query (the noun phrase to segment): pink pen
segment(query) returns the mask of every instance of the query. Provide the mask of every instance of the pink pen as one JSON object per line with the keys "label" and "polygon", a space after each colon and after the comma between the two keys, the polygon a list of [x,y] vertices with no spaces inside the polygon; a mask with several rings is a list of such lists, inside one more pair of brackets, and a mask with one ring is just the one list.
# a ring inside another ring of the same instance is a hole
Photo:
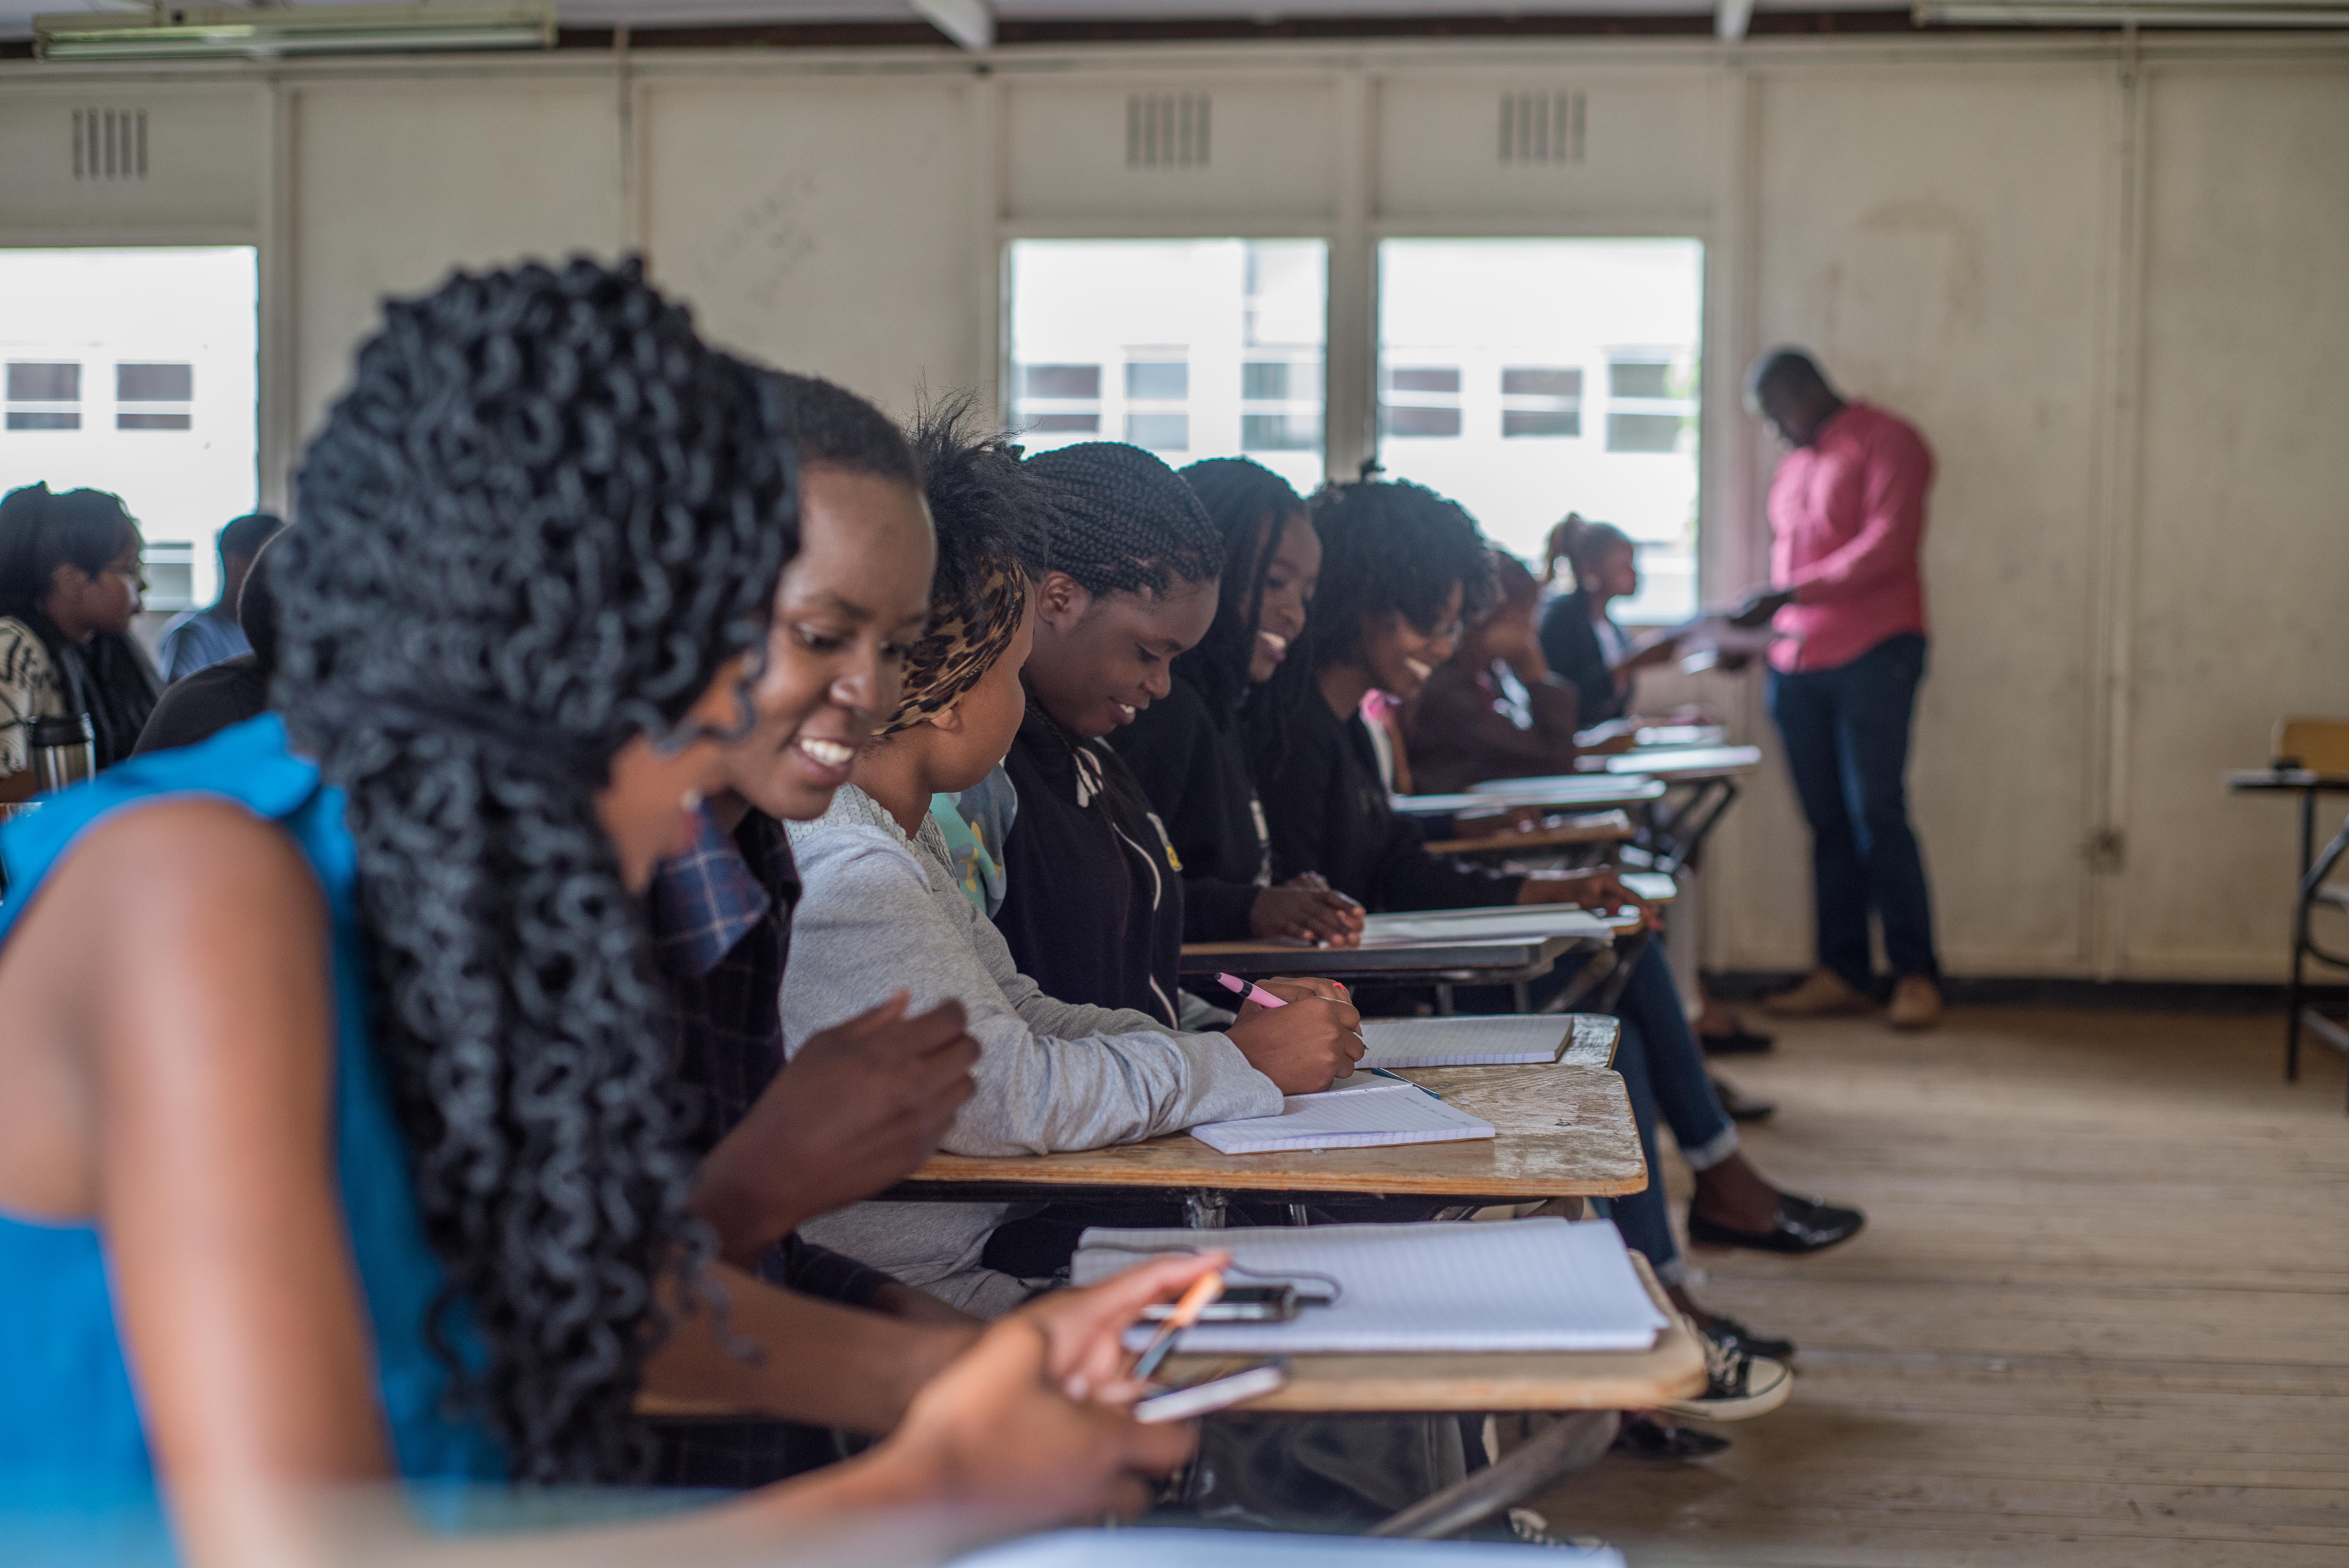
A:
{"label": "pink pen", "polygon": [[1286,1006],[1285,1001],[1262,988],[1228,973],[1219,973],[1215,977],[1217,982],[1228,989],[1264,1007],[1276,1008]]}

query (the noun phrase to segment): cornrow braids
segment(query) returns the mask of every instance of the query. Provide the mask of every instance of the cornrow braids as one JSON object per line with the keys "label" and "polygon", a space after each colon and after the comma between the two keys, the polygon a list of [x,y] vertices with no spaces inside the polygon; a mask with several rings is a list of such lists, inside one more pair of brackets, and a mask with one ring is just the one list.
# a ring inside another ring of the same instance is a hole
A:
{"label": "cornrow braids", "polygon": [[1223,541],[1195,494],[1164,461],[1141,449],[1122,443],[1094,442],[1061,448],[1029,459],[1029,466],[1047,482],[1052,500],[1051,569],[1065,573],[1091,593],[1167,593],[1175,583],[1198,583],[1216,578],[1224,564]]}
{"label": "cornrow braids", "polygon": [[1313,617],[1317,629],[1311,667],[1318,669],[1360,657],[1362,626],[1371,616],[1397,611],[1422,631],[1431,633],[1455,583],[1461,586],[1463,620],[1473,621],[1491,604],[1495,593],[1485,543],[1470,514],[1454,501],[1411,481],[1365,480],[1325,486],[1311,500],[1311,515],[1325,552]]}
{"label": "cornrow braids", "polygon": [[1216,617],[1198,645],[1174,660],[1172,674],[1194,686],[1211,707],[1220,711],[1237,707],[1248,694],[1248,672],[1260,619],[1267,580],[1286,520],[1304,511],[1304,503],[1283,478],[1248,459],[1228,458],[1205,460],[1184,469],[1180,476],[1199,498],[1222,541],[1226,569],[1221,578]]}
{"label": "cornrow braids", "polygon": [[640,1478],[648,1450],[631,1411],[642,1368],[665,1330],[656,1280],[683,1261],[690,1284],[711,1243],[685,1212],[696,1109],[677,1078],[646,921],[595,810],[615,752],[636,733],[675,745],[674,727],[729,662],[761,650],[779,572],[797,546],[796,488],[781,397],[775,380],[702,345],[686,311],[648,287],[636,261],[612,270],[576,259],[564,268],[454,274],[427,297],[387,304],[382,331],[360,349],[354,383],[308,448],[297,483],[302,521],[267,552],[280,620],[276,696],[295,740],[344,793],[359,871],[359,911],[378,990],[377,1042],[407,1136],[420,1219],[446,1275],[429,1326],[459,1399],[476,1405],[505,1445],[516,1480],[538,1484]]}
{"label": "cornrow braids", "polygon": [[773,375],[797,459],[802,468],[825,466],[920,488],[922,470],[903,430],[868,400],[832,382],[804,375],[780,372]]}

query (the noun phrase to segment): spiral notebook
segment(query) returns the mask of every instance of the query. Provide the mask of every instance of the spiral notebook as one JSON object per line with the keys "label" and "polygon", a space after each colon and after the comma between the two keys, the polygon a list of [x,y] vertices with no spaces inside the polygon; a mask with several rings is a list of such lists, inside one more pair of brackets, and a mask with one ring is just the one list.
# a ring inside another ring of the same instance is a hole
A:
{"label": "spiral notebook", "polygon": [[1198,1125],[1189,1130],[1194,1137],[1226,1154],[1389,1146],[1494,1138],[1495,1128],[1407,1083],[1382,1080],[1368,1086],[1331,1088],[1319,1093],[1285,1097],[1283,1109],[1276,1115]]}

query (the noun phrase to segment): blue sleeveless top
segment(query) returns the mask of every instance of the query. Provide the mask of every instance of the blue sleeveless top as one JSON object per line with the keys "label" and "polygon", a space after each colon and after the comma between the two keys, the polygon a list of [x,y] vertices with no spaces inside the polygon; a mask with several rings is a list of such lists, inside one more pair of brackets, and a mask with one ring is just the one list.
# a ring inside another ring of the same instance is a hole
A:
{"label": "blue sleeveless top", "polygon": [[[57,861],[86,830],[111,812],[167,797],[194,793],[224,797],[278,824],[295,841],[320,882],[330,916],[335,1020],[333,1116],[339,1195],[372,1331],[379,1396],[400,1475],[419,1480],[503,1480],[505,1457],[485,1427],[445,1414],[446,1369],[425,1341],[426,1315],[443,1278],[422,1233],[404,1144],[370,1033],[369,967],[355,905],[356,855],[339,791],[323,783],[314,764],[292,754],[280,719],[264,715],[195,746],[133,758],[0,829],[9,893],[0,907],[1,944]],[[50,1482],[85,1493],[143,1492],[152,1486],[151,1462],[109,1295],[104,1241],[94,1223],[31,1221],[0,1212],[0,1483]],[[462,1323],[451,1323],[451,1339],[470,1360],[479,1350]]]}

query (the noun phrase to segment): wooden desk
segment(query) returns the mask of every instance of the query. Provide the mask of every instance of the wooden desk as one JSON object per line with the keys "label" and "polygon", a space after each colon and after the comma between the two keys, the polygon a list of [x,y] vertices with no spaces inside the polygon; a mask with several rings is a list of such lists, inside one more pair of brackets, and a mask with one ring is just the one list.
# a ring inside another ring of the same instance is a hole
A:
{"label": "wooden desk", "polygon": [[[1563,954],[1596,944],[1594,939],[1565,935],[1495,938],[1322,948],[1288,941],[1194,944],[1182,947],[1178,968],[1185,979],[1227,972],[1249,980],[1276,975],[1324,976],[1357,983],[1386,982],[1406,984],[1518,984],[1545,975]],[[1221,991],[1200,993],[1216,998]]]}
{"label": "wooden desk", "polygon": [[892,1201],[1171,1201],[1199,1197],[1215,1209],[1232,1193],[1292,1203],[1335,1196],[1424,1195],[1468,1205],[1630,1194],[1644,1189],[1648,1175],[1622,1079],[1613,1071],[1589,1066],[1589,1047],[1578,1056],[1554,1065],[1411,1069],[1402,1075],[1496,1128],[1495,1139],[1392,1147],[1224,1156],[1185,1132],[1108,1149],[1038,1156],[982,1157],[937,1154],[884,1196]]}
{"label": "wooden desk", "polygon": [[1527,830],[1508,830],[1475,838],[1451,839],[1425,843],[1429,853],[1474,856],[1536,853],[1549,850],[1626,841],[1636,836],[1634,827],[1626,812],[1619,810],[1566,818],[1556,825]]}
{"label": "wooden desk", "polygon": [[1724,746],[1640,748],[1604,758],[1604,769],[1611,775],[1638,775],[1671,780],[1726,777],[1746,773],[1760,764],[1761,751],[1754,746]]}
{"label": "wooden desk", "polygon": [[2349,820],[2321,853],[2314,841],[2317,797],[2328,793],[2349,793],[2349,774],[2306,769],[2272,768],[2230,772],[2225,779],[2230,793],[2298,795],[2298,871],[2295,878],[2291,962],[2286,999],[2287,1023],[2285,1080],[2297,1081],[2301,1042],[2303,1034],[2349,1055],[2349,1028],[2304,1001],[2306,963],[2311,957],[2333,967],[2349,967],[2343,958],[2314,941],[2310,916],[2314,904],[2349,908],[2337,891],[2323,884],[2349,847]]}
{"label": "wooden desk", "polygon": [[[1704,1351],[1658,1284],[1644,1258],[1633,1253],[1632,1264],[1668,1324],[1649,1349],[1638,1352],[1475,1352],[1309,1354],[1291,1357],[1288,1385],[1236,1408],[1269,1413],[1623,1410],[1649,1408],[1698,1392],[1706,1383]],[[1192,1382],[1261,1359],[1251,1356],[1177,1356],[1169,1357],[1161,1380],[1176,1384]]]}
{"label": "wooden desk", "polygon": [[1664,787],[1653,779],[1600,774],[1553,775],[1533,779],[1495,780],[1466,793],[1392,796],[1392,806],[1398,814],[1419,818],[1504,810],[1521,807],[1595,810],[1643,804],[1662,797]]}

